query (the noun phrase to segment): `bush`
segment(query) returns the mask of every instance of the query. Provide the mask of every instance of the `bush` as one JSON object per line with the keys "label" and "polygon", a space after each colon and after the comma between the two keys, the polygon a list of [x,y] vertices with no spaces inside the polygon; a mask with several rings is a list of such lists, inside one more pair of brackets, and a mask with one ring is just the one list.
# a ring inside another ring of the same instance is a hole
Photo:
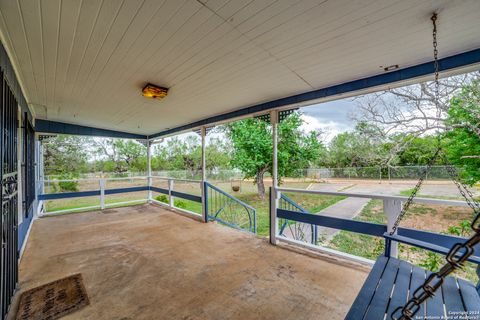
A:
{"label": "bush", "polygon": [[178,208],[185,209],[187,208],[187,204],[183,201],[179,200],[175,200],[174,202],[174,206]]}
{"label": "bush", "polygon": [[[57,183],[59,187],[61,192],[74,192],[79,191],[78,185],[78,181],[62,181]],[[79,178],[71,174],[65,174],[60,177],[60,180],[71,180]]]}
{"label": "bush", "polygon": [[50,191],[49,189],[50,193],[57,193],[59,192],[59,188],[57,184],[55,183],[50,183],[49,185]]}
{"label": "bush", "polygon": [[167,203],[168,205],[169,201],[169,200],[167,196],[165,195],[159,195],[155,197],[156,200],[160,202]]}

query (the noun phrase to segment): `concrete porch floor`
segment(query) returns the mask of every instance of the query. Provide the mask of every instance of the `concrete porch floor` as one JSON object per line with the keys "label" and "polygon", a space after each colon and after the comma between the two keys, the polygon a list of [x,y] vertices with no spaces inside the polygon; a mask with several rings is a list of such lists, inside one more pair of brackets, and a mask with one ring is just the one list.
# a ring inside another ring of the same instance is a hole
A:
{"label": "concrete porch floor", "polygon": [[154,205],[142,205],[94,212],[82,213],[38,219],[34,222],[24,255],[20,265],[20,290],[11,309],[16,310],[20,293],[25,290],[76,273],[82,273],[91,304],[63,319],[296,319],[343,319],[367,275],[364,270],[349,267],[347,263],[337,263],[331,260],[318,258],[272,246],[264,239],[213,223],[205,224]]}

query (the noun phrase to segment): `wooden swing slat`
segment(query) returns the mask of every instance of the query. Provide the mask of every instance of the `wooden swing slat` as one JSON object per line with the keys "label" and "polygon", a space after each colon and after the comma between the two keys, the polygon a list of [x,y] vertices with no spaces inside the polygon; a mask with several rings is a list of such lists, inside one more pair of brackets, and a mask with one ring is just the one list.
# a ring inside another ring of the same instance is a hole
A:
{"label": "wooden swing slat", "polygon": [[475,286],[471,283],[462,279],[457,279],[457,280],[461,293],[465,307],[468,310],[472,310],[479,309],[480,303],[480,297]]}
{"label": "wooden swing slat", "polygon": [[364,319],[369,320],[377,319],[379,313],[384,314],[387,308],[392,290],[393,286],[394,286],[399,266],[399,260],[390,260],[387,264],[373,296],[372,303],[371,301],[370,306]]}
{"label": "wooden swing slat", "polygon": [[[443,319],[441,318],[446,316],[444,314],[443,295],[442,290],[437,290],[437,291],[434,296],[426,301],[426,313],[430,315],[434,318]],[[432,272],[428,271],[426,276],[430,276]]]}
{"label": "wooden swing slat", "polygon": [[[418,287],[422,285],[426,278],[430,273],[421,268],[404,261],[393,258],[380,257],[375,264],[366,281],[345,319],[350,320],[366,319],[373,320],[390,319],[392,312],[398,307],[404,305]],[[441,318],[453,312],[480,312],[480,298],[475,286],[467,281],[450,277],[446,277],[441,289],[437,291],[434,297],[426,301],[417,314],[418,319],[425,317],[429,319]]]}
{"label": "wooden swing slat", "polygon": [[404,261],[400,261],[399,270],[395,281],[395,285],[394,289],[388,309],[388,313],[391,314],[394,310],[400,306],[403,306],[408,301],[410,282],[412,266],[408,263]]}
{"label": "wooden swing slat", "polygon": [[451,277],[446,277],[444,283],[442,286],[442,290],[444,298],[444,303],[447,311],[454,312],[461,312],[465,311],[465,309],[462,300],[461,293],[457,285],[456,279]]}
{"label": "wooden swing slat", "polygon": [[[411,299],[416,289],[421,286],[424,282],[426,278],[426,271],[423,269],[412,265],[412,270],[410,283],[409,298],[410,299]],[[420,309],[418,313],[419,315],[423,315],[425,312],[425,306],[424,304],[420,306]]]}
{"label": "wooden swing slat", "polygon": [[377,285],[380,280],[386,265],[389,260],[389,258],[383,256],[378,258],[363,286],[355,301],[345,319],[352,320],[358,319],[359,314],[363,316],[366,312],[369,306],[376,289]]}

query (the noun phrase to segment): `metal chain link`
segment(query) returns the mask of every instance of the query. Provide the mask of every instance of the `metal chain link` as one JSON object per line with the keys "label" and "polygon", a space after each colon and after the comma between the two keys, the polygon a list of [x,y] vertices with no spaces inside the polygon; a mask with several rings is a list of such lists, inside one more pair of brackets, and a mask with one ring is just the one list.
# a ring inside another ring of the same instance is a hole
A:
{"label": "metal chain link", "polygon": [[[475,200],[473,195],[465,184],[461,180],[455,167],[451,165],[447,164],[447,168],[452,180],[467,203],[474,212],[474,217],[471,224],[474,235],[462,243],[457,243],[451,248],[446,257],[447,263],[437,272],[431,274],[422,285],[415,290],[411,298],[406,304],[395,309],[391,316],[391,320],[396,320],[396,314],[400,312],[400,320],[413,320],[414,316],[420,309],[422,304],[428,299],[434,296],[435,292],[440,288],[447,276],[456,270],[462,267],[465,262],[473,255],[475,251],[474,246],[480,243],[480,204]],[[435,62],[434,64],[435,68],[436,96],[435,102],[438,109],[438,96],[439,92],[438,87],[438,54],[436,36],[437,32],[436,25],[437,16],[435,13],[431,19],[433,23],[433,41]],[[412,202],[414,197],[421,185],[431,165],[429,164],[416,187],[407,201],[395,223],[394,230],[391,234],[395,232],[401,219]],[[440,143],[433,159],[437,157],[441,151]]]}
{"label": "metal chain link", "polygon": [[440,148],[437,149],[434,155],[430,160],[426,167],[421,174],[420,178],[415,186],[412,191],[410,195],[405,203],[402,207],[402,209],[394,223],[390,232],[390,235],[394,235],[397,230],[400,223],[404,216],[408,211],[414,199],[417,195],[418,191],[420,190],[423,183],[431,169],[431,168],[436,161],[440,153]]}
{"label": "metal chain link", "polygon": [[[405,203],[402,207],[402,209],[392,227],[390,234],[391,235],[395,234],[401,221],[413,202],[413,200],[416,196],[422,185],[428,173],[433,165],[436,161],[439,155],[441,147],[440,133],[437,128],[437,147],[436,151],[434,155],[429,161],[426,168],[422,172],[419,180],[413,189],[409,197]],[[433,42],[434,70],[434,86],[435,84],[434,95],[435,99],[434,100],[435,105],[437,114],[437,122],[441,115],[441,111],[439,105],[439,72],[438,53],[437,30],[436,22],[438,14],[434,13],[431,18],[433,25],[433,30],[432,34]]]}

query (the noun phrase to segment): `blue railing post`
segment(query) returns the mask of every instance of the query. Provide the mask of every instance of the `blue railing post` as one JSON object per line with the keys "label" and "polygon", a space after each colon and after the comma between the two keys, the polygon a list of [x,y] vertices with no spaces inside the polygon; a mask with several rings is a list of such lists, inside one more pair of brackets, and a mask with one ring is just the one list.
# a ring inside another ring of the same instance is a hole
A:
{"label": "blue railing post", "polygon": [[385,257],[390,257],[391,255],[391,240],[389,239],[385,239],[385,254],[384,252]]}
{"label": "blue railing post", "polygon": [[255,210],[253,214],[253,233],[256,234],[257,234],[257,225],[256,210]]}

